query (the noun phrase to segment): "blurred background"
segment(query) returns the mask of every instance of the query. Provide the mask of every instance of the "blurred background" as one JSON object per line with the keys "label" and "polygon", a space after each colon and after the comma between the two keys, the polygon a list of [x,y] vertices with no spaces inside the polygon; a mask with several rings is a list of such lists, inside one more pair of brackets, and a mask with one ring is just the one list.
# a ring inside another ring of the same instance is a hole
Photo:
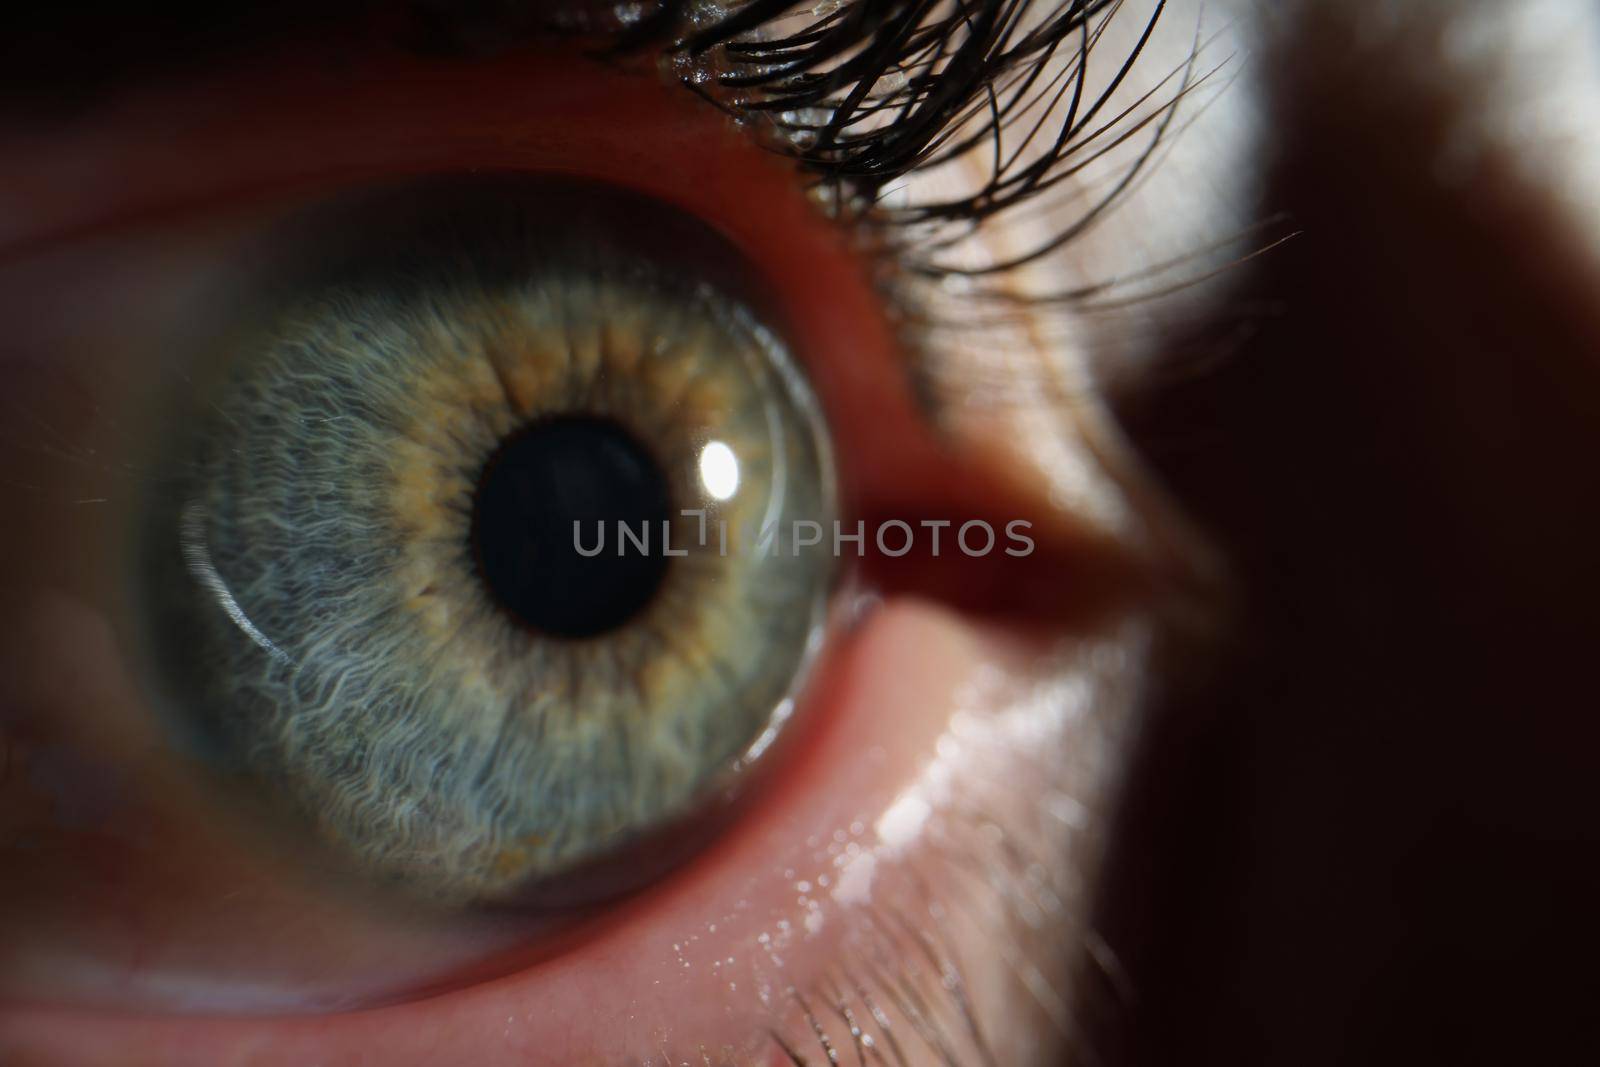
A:
{"label": "blurred background", "polygon": [[[1600,258],[1582,205],[1553,196],[1522,147],[1548,131],[1515,123],[1454,168],[1459,128],[1506,87],[1465,82],[1448,62],[1449,7],[1440,4],[1427,39],[1344,15],[1301,20],[1267,62],[1268,204],[1291,213],[1302,236],[1241,271],[1233,318],[1172,345],[1195,368],[1126,394],[1121,416],[1142,451],[1233,562],[1244,607],[1216,674],[1169,685],[1169,704],[1138,766],[1106,906],[1106,934],[1127,972],[1120,993],[1108,980],[1091,1015],[1107,1022],[1102,1046],[1108,1062],[1324,1064],[1592,1062],[1595,902],[1600,899],[1600,737],[1594,679],[1600,591]],[[1547,112],[1577,124],[1594,104],[1554,77],[1532,88]],[[1555,153],[1593,151],[1580,140],[1539,145]]]}

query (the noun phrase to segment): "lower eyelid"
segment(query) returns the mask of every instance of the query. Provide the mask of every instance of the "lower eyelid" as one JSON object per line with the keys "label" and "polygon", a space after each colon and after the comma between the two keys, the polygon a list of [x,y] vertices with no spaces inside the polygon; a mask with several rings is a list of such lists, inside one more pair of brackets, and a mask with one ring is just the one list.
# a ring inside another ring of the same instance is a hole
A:
{"label": "lower eyelid", "polygon": [[[937,866],[936,852],[950,845],[959,801],[986,808],[994,831],[1017,820],[1003,808],[1024,795],[1060,819],[1076,817],[1050,754],[1072,737],[1079,779],[1098,773],[1092,753],[1107,740],[1103,707],[1089,717],[1082,702],[1060,699],[1078,684],[1084,697],[1100,680],[1085,675],[1066,689],[1042,673],[1037,641],[1019,634],[979,629],[938,607],[903,599],[878,606],[853,635],[833,676],[847,706],[808,743],[801,766],[707,855],[613,919],[584,947],[497,980],[411,1003],[347,1014],[278,1019],[116,1018],[38,1010],[0,1015],[0,1050],[44,1051],[66,1063],[126,1063],[128,1047],[151,1050],[152,1062],[215,1064],[246,1048],[265,1062],[400,1062],[426,1047],[446,1049],[463,1063],[522,1063],[533,1050],[547,1063],[638,1058],[666,1049],[746,1047],[791,1008],[787,990],[808,988],[850,948],[871,939],[871,923]],[[1048,863],[1073,836],[1041,841],[1024,832],[1017,840]]]}

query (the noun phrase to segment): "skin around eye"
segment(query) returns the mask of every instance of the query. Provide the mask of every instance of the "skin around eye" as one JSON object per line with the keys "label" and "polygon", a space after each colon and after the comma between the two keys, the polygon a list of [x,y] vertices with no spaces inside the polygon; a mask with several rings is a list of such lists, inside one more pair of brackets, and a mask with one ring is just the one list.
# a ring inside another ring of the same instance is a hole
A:
{"label": "skin around eye", "polygon": [[[927,571],[908,571],[885,598],[852,601],[835,654],[824,664],[787,765],[705,857],[585,927],[530,949],[527,929],[382,911],[335,892],[279,843],[251,839],[222,817],[141,705],[132,650],[119,640],[117,542],[145,472],[129,468],[171,364],[148,344],[196,313],[197,277],[281,198],[309,197],[377,176],[479,167],[575,174],[640,190],[712,223],[764,273],[836,433],[845,512],[1028,519],[1038,557],[989,575],[1024,588],[1036,563],[1093,574],[1121,551],[1029,492],[1036,473],[1003,449],[975,455],[932,433],[906,386],[902,352],[868,267],[873,258],[815,212],[788,171],[683,93],[565,56],[516,57],[471,69],[379,60],[345,73],[251,85],[250,71],[170,139],[73,139],[20,183],[38,205],[5,262],[6,292],[22,343],[3,365],[39,432],[4,449],[4,476],[41,494],[7,537],[3,581],[22,608],[2,634],[10,802],[4,842],[25,859],[26,877],[6,883],[4,915],[21,917],[0,985],[13,1006],[0,1019],[0,1049],[50,1062],[218,1062],[246,1047],[268,1061],[414,1061],[420,1048],[467,1062],[570,1062],[667,1054],[768,1055],[776,1032],[837,1031],[853,1011],[883,1044],[943,1041],[961,1049],[1026,1050],[1032,1030],[980,1035],[963,1026],[948,978],[960,962],[980,1011],[1060,1025],[1065,1006],[1045,999],[1007,1008],[1016,972],[1050,988],[1062,963],[1053,942],[1076,917],[1092,844],[1086,832],[1134,686],[1140,630],[1116,595],[1100,594],[1070,637],[1034,624],[980,623],[916,595]],[[117,160],[117,188],[69,189],[50,179],[56,159]],[[1018,942],[1007,893],[1027,884],[1035,943]],[[973,958],[960,948],[1000,937],[1025,946],[1014,956]],[[399,971],[417,976],[400,1004],[369,1006]],[[89,322],[62,308],[63,292],[98,310]]]}

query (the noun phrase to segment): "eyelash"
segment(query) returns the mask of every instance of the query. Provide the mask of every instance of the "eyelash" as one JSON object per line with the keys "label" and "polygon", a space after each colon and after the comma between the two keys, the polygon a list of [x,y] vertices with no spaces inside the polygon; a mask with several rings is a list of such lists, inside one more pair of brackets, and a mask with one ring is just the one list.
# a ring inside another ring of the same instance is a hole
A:
{"label": "eyelash", "polygon": [[[1221,69],[1198,70],[1203,43],[1197,38],[1187,60],[1113,118],[1102,117],[1165,14],[1166,0],[1157,0],[1131,48],[1115,58],[1117,73],[1096,90],[1088,90],[1089,60],[1124,0],[1073,0],[1060,12],[1034,0],[988,0],[952,5],[903,0],[838,0],[818,8],[812,21],[778,29],[795,6],[792,0],[757,0],[708,25],[696,25],[690,0],[660,0],[654,12],[620,33],[616,53],[651,44],[665,48],[670,70],[686,87],[713,102],[812,177],[814,193],[840,218],[867,220],[892,243],[903,275],[921,281],[1003,276],[1064,248],[1120,202],[1157,158],[1183,102]],[[959,246],[979,228],[1036,202],[1143,132],[1149,140],[1112,180],[1110,189],[1024,254],[974,267],[954,262]],[[980,154],[988,156],[987,172],[966,195],[891,206],[885,201],[910,178]],[[1023,299],[1059,303],[1063,295],[1037,293]],[[994,297],[997,289],[971,288],[968,295]]]}
{"label": "eyelash", "polygon": [[[492,50],[553,29],[587,39],[595,53],[621,64],[659,50],[664,74],[719,108],[809,177],[813,197],[840,221],[859,225],[889,253],[886,288],[908,321],[935,328],[951,318],[932,310],[955,292],[965,319],[974,303],[999,308],[987,321],[1007,321],[1017,307],[1085,313],[1150,300],[1209,277],[1210,271],[1181,272],[1195,261],[1244,242],[1246,256],[1273,246],[1280,235],[1258,236],[1275,218],[1176,259],[1071,288],[1020,290],[1011,275],[1065,250],[1114,211],[1149,175],[1183,127],[1179,106],[1206,90],[1222,90],[1227,59],[1202,67],[1207,42],[1196,36],[1188,57],[1117,114],[1105,114],[1166,14],[1166,0],[1156,0],[1131,46],[1107,60],[1115,75],[1091,89],[1088,66],[1127,0],[1070,0],[1058,11],[1048,0],[826,0],[807,13],[795,0],[753,0],[711,16],[699,0],[654,0],[636,5],[577,5],[559,19],[504,10],[488,17],[414,8],[414,39],[458,51]],[[1018,218],[1025,207],[1044,213],[1103,181],[1110,189],[1067,212],[1048,235],[1020,254],[997,260],[976,248],[986,226]],[[982,156],[988,170],[958,195],[893,204],[910,180]],[[1118,149],[1140,142],[1129,160]]]}
{"label": "eyelash", "polygon": [[[583,28],[611,35],[603,52],[620,60],[647,48],[661,49],[663,72],[720,109],[809,177],[811,195],[834,218],[859,228],[867,244],[879,249],[880,289],[901,325],[911,381],[933,419],[949,404],[1008,406],[1018,397],[1060,396],[1063,384],[1053,367],[1013,364],[1000,378],[974,369],[961,346],[992,347],[997,332],[1023,324],[1033,339],[1077,336],[1085,318],[1159,304],[1293,238],[1287,218],[1273,216],[1152,263],[1133,249],[1131,258],[1064,285],[1049,273],[1052,262],[1081,266],[1077,246],[1150,179],[1192,121],[1230,85],[1229,56],[1211,62],[1198,20],[1189,52],[1125,104],[1117,100],[1167,12],[1166,0],[1131,18],[1132,42],[1099,62],[1111,23],[1124,13],[1125,0],[1070,0],[1059,8],[1048,0],[830,0],[799,16],[794,0],[754,0],[710,21],[696,0],[658,0],[627,26],[592,18]],[[915,195],[917,183],[977,160],[985,164],[953,193]],[[1032,223],[1021,251],[997,253],[987,246],[992,233]],[[1103,74],[1090,78],[1091,57]]]}

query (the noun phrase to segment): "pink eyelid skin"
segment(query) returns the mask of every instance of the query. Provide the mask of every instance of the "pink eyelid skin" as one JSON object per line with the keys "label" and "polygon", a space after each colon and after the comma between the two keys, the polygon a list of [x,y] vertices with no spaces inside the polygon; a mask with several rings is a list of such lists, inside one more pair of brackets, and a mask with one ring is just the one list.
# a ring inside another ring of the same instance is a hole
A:
{"label": "pink eyelid skin", "polygon": [[[810,722],[768,790],[707,852],[598,923],[577,945],[516,970],[394,1005],[325,1014],[176,1015],[0,1001],[0,1061],[31,1064],[534,1063],[637,1062],[691,1049],[774,1055],[769,1029],[795,1016],[795,999],[850,946],[864,952],[885,901],[926,898],[924,851],[955,799],[993,790],[988,811],[1057,797],[1063,824],[1078,818],[1060,782],[1069,750],[1078,754],[1084,795],[1098,793],[1100,730],[1075,747],[1088,713],[1065,715],[1064,692],[1085,707],[1125,685],[1132,661],[1067,655],[1087,640],[968,615],[917,595],[918,579],[904,579],[856,606],[807,699]],[[52,147],[16,134],[6,156],[32,160],[0,194],[28,211],[0,210],[29,228],[0,235],[0,277],[60,238],[117,222],[146,223],[190,205],[356,183],[364,178],[472,166],[558,170],[627,183],[707,219],[759,259],[790,310],[795,347],[812,362],[841,457],[876,456],[844,473],[846,501],[995,509],[1026,494],[993,473],[930,465],[947,453],[928,435],[895,369],[895,342],[856,247],[817,219],[785,168],[677,90],[565,57],[516,57],[468,68],[380,57],[333,72],[290,65],[242,72],[203,96],[154,94],[119,105],[100,133],[73,133]],[[94,584],[56,561],[27,576],[15,561],[0,564],[0,583],[22,586],[34,622],[0,632],[0,699],[14,722],[52,713],[46,669],[81,669],[61,690],[85,701],[66,714],[88,723],[98,702],[124,716],[139,698]],[[1080,544],[1069,516],[1031,511],[1046,556],[1058,560]],[[992,962],[979,950],[963,961],[981,1002]],[[16,666],[24,639],[46,644],[29,672]],[[1068,860],[1054,842],[1036,843],[1044,862]],[[49,539],[37,529],[17,543],[37,549]],[[1106,612],[1093,625],[1104,634],[1117,626]],[[62,411],[87,401],[57,398]],[[757,250],[788,247],[782,259]]]}

